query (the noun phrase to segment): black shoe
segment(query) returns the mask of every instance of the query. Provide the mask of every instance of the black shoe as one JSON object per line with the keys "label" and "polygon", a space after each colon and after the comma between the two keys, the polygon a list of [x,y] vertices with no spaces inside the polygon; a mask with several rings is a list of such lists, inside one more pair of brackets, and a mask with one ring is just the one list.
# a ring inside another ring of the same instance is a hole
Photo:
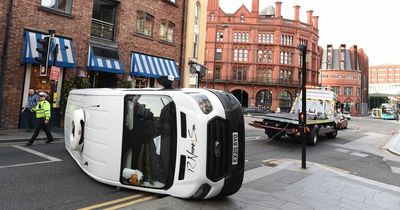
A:
{"label": "black shoe", "polygon": [[45,142],[46,144],[54,141],[55,140],[48,140]]}
{"label": "black shoe", "polygon": [[31,146],[33,144],[29,142],[28,143],[27,141],[26,146]]}

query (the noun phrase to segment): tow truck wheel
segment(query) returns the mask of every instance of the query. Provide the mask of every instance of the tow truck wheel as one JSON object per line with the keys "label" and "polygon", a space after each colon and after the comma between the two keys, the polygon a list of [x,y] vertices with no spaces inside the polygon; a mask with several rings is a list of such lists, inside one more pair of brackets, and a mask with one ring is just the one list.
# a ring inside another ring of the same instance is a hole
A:
{"label": "tow truck wheel", "polygon": [[307,135],[307,143],[311,146],[315,146],[317,142],[318,136],[318,128],[314,127],[311,132]]}
{"label": "tow truck wheel", "polygon": [[338,131],[338,129],[335,125],[334,131],[330,133],[327,134],[327,137],[331,139],[332,139],[336,138]]}
{"label": "tow truck wheel", "polygon": [[271,140],[271,138],[278,139],[281,137],[281,134],[278,134],[279,131],[273,130],[267,130],[266,128],[265,133]]}

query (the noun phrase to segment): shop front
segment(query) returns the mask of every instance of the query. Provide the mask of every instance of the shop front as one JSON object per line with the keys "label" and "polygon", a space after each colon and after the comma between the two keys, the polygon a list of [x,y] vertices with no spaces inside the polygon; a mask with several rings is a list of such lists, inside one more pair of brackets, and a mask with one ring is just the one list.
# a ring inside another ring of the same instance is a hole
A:
{"label": "shop front", "polygon": [[132,52],[131,57],[131,71],[130,75],[134,77],[134,83],[133,87],[139,88],[152,87],[159,87],[157,84],[157,79],[161,76],[172,76],[176,80],[180,80],[180,76],[178,67],[175,60],[144,54],[136,52]]}
{"label": "shop front", "polygon": [[36,49],[43,46],[37,41],[44,38],[47,35],[43,33],[31,31],[25,31],[24,34],[25,38],[25,42],[23,58],[22,60],[25,65],[25,72],[24,87],[22,97],[22,108],[19,123],[19,128],[28,128],[29,110],[25,108],[28,102],[29,89],[34,89],[36,94],[39,92],[45,92],[50,96],[46,99],[52,102],[51,125],[56,127],[60,127],[60,100],[62,85],[66,69],[76,68],[76,63],[74,57],[74,53],[72,45],[72,39],[63,37],[55,36],[55,43],[58,49],[57,53],[49,53],[49,65],[47,72],[44,71],[44,67],[40,65],[36,58],[40,56]]}
{"label": "shop front", "polygon": [[92,87],[97,88],[109,88],[116,87],[118,80],[118,74],[124,74],[125,72],[121,60],[119,59],[118,50],[116,49],[98,45],[90,45],[89,48],[88,65],[87,67],[89,71],[89,79]]}

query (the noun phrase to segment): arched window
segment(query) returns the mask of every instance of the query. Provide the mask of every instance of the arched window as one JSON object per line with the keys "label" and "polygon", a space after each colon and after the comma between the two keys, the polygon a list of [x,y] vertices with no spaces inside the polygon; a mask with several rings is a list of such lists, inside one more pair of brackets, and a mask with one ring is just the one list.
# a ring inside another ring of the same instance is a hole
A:
{"label": "arched window", "polygon": [[286,91],[283,91],[279,93],[279,106],[281,110],[281,112],[289,112],[292,104],[292,102],[290,94]]}
{"label": "arched window", "polygon": [[194,19],[194,29],[193,46],[193,58],[198,58],[199,43],[199,22],[200,6],[198,2],[197,2],[195,6]]}

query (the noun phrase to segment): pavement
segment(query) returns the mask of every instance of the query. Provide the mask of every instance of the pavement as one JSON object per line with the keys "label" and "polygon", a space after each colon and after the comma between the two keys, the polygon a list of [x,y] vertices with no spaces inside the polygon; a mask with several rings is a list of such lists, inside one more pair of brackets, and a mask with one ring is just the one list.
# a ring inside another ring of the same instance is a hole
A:
{"label": "pavement", "polygon": [[[34,130],[33,128],[31,132],[26,132],[26,129],[11,129],[7,130],[0,130],[0,143],[9,143],[22,142],[26,142],[31,139],[31,138],[33,134]],[[64,138],[64,133],[63,129],[59,128],[51,128],[51,133],[55,141],[56,140],[60,140]],[[35,144],[42,141],[41,140],[47,141],[47,138],[45,134],[44,131],[41,131],[38,136],[35,142],[33,143]]]}
{"label": "pavement", "polygon": [[[223,199],[199,200],[195,201],[176,198],[169,196],[149,202],[144,202],[122,208],[128,210],[143,210],[154,209],[165,210],[186,209],[190,210],[203,209],[249,209],[253,210],[262,209],[283,210],[318,209],[329,210],[333,209],[348,210],[358,209],[363,210],[396,210],[400,209],[400,187],[379,182],[350,174],[350,172],[320,164],[308,162],[306,169],[302,169],[300,160],[289,159],[278,159],[276,160],[265,160],[260,167],[246,171],[242,188],[235,194]],[[12,130],[0,130],[0,143],[15,143],[28,141],[33,133],[28,133],[21,129],[16,129]],[[63,139],[63,129],[53,128],[52,133],[55,139]],[[39,140],[47,140],[42,130],[35,144],[39,143]],[[393,138],[400,144],[399,135]]]}

